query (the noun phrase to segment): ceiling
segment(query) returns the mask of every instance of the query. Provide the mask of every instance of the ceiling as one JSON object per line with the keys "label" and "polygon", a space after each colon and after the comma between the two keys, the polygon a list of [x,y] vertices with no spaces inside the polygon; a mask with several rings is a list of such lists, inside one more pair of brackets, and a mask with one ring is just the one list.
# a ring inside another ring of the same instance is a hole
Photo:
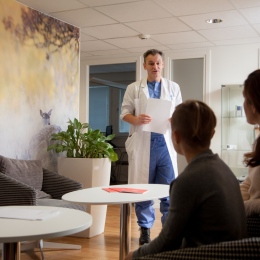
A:
{"label": "ceiling", "polygon": [[[134,53],[142,53],[148,49],[153,48],[157,48],[163,51],[167,51],[194,48],[232,45],[237,44],[260,43],[260,0],[46,0],[42,1],[36,0],[19,0],[18,2],[22,3],[32,8],[64,21],[80,28],[81,32],[80,41],[81,58],[85,58],[108,55],[118,55],[122,56]],[[205,21],[208,19],[222,19],[223,23],[210,24]],[[137,36],[141,34],[150,35],[150,39],[142,40]]]}

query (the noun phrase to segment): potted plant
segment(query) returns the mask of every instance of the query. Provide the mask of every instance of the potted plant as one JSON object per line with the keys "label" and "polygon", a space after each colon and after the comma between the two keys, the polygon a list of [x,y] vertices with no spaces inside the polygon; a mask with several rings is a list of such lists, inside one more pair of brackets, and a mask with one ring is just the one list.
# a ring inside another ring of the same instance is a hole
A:
{"label": "potted plant", "polygon": [[118,160],[118,155],[114,150],[112,145],[107,141],[111,141],[114,137],[114,134],[108,136],[104,136],[100,130],[92,130],[88,123],[81,123],[76,118],[72,122],[69,118],[68,124],[67,131],[62,131],[51,135],[51,141],[58,141],[48,147],[48,151],[53,150],[58,153],[65,152],[68,158],[109,158],[111,162]]}
{"label": "potted plant", "polygon": [[[113,147],[109,142],[114,138],[114,135],[105,136],[100,130],[93,130],[88,123],[81,123],[75,118],[72,122],[69,118],[67,130],[51,135],[51,141],[55,142],[48,147],[48,151],[53,150],[58,153],[62,153],[64,155],[58,158],[58,173],[69,178],[82,182],[83,188],[88,188],[100,186],[108,186],[110,182],[111,166],[111,162],[116,161],[118,156]],[[107,205],[102,205],[87,206],[87,212],[93,216],[93,223],[90,228],[77,234],[77,236],[86,237],[91,237],[103,233],[104,229],[107,209]]]}

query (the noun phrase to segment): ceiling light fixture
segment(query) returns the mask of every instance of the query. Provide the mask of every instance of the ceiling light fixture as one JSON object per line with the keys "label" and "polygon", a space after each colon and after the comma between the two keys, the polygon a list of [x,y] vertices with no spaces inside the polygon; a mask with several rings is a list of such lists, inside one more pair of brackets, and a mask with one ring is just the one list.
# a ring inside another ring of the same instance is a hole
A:
{"label": "ceiling light fixture", "polygon": [[224,20],[218,19],[209,19],[205,21],[208,23],[220,23]]}
{"label": "ceiling light fixture", "polygon": [[141,34],[137,36],[142,40],[145,40],[150,38],[150,35],[146,34]]}

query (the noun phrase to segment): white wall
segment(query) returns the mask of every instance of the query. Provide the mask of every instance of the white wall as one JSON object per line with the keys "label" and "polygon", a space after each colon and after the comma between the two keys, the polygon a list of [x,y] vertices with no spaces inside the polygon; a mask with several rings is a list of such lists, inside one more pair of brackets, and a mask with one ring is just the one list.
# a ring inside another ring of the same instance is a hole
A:
{"label": "white wall", "polygon": [[[211,106],[215,113],[218,121],[216,132],[211,145],[212,150],[220,155],[221,151],[221,85],[230,84],[242,84],[250,72],[258,68],[259,58],[258,50],[260,49],[260,44],[250,44],[245,45],[238,45],[199,49],[189,50],[174,52],[165,52],[165,62],[170,62],[171,57],[188,58],[200,57],[199,53],[206,53],[206,77],[205,81],[206,87],[206,92],[204,101],[208,103]],[[124,57],[119,57],[115,58],[106,56],[107,57],[87,58],[81,62],[81,92],[82,94],[80,98],[80,118],[84,121],[87,115],[88,119],[88,101],[86,100],[88,84],[86,77],[88,65],[99,64],[119,63],[120,62],[132,62],[134,59],[137,63],[137,79],[146,75],[146,73],[142,68],[142,53],[138,54],[134,54]],[[166,68],[165,75],[169,75],[168,68],[169,70],[170,65],[166,63],[165,70]]]}

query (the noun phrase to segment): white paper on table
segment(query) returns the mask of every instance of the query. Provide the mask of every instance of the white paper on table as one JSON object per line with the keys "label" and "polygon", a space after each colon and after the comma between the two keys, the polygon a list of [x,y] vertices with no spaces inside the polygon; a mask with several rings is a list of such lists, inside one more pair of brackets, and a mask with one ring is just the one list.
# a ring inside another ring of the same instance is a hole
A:
{"label": "white paper on table", "polygon": [[42,210],[18,208],[8,207],[0,207],[0,218],[18,219],[29,220],[44,220],[55,216],[59,214],[59,211],[57,210]]}
{"label": "white paper on table", "polygon": [[171,109],[171,102],[172,101],[159,99],[149,98],[147,101],[146,111],[145,114],[149,115],[152,119],[150,123],[142,125],[143,127],[143,131],[154,132],[162,134],[165,134],[168,127],[169,122],[169,118],[171,117],[170,113]]}

